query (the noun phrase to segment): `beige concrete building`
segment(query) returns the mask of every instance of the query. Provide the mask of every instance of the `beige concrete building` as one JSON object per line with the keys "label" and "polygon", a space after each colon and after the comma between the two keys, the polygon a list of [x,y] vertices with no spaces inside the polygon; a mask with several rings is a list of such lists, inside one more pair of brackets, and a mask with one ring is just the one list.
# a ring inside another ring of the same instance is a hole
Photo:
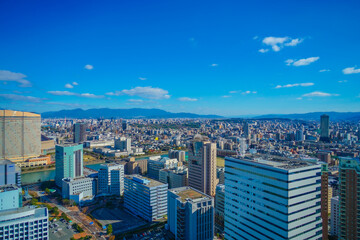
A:
{"label": "beige concrete building", "polygon": [[6,159],[10,160],[14,162],[19,162],[24,161],[27,159],[39,156],[41,153],[41,116],[38,114],[28,112],[24,112],[8,110],[0,110],[0,160]]}
{"label": "beige concrete building", "polygon": [[216,150],[216,143],[211,143],[207,137],[199,135],[195,135],[193,141],[190,143],[188,161],[189,169],[188,178],[189,186],[198,190],[208,195],[215,196],[216,188],[218,182],[216,168],[216,161],[217,157]]}

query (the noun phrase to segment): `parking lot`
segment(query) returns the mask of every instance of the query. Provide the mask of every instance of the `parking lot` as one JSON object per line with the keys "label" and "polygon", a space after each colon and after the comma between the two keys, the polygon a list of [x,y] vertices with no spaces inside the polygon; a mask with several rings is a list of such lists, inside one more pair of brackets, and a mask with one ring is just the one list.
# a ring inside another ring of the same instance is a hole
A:
{"label": "parking lot", "polygon": [[147,223],[147,222],[124,211],[124,210],[117,208],[112,209],[108,208],[103,208],[93,211],[92,215],[104,226],[111,224],[113,228],[113,232],[116,234],[117,233],[124,232],[140,226],[148,224]]}
{"label": "parking lot", "polygon": [[131,240],[165,240],[170,239],[168,236],[168,232],[163,228],[157,228],[152,230],[141,232],[143,233],[133,234],[129,239],[129,237],[126,239]]}
{"label": "parking lot", "polygon": [[49,232],[49,236],[51,240],[58,240],[56,239],[67,240],[74,236],[72,235],[76,233],[71,226],[71,223],[67,223],[66,221],[62,221],[58,220],[59,221],[51,222],[50,225]]}

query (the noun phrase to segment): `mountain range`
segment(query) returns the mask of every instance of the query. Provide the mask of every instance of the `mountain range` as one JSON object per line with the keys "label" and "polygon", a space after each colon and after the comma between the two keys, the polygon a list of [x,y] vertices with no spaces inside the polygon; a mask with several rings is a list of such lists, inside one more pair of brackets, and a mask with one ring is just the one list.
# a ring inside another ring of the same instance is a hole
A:
{"label": "mountain range", "polygon": [[343,120],[350,121],[359,121],[360,119],[360,112],[310,112],[312,113],[292,114],[272,114],[264,115],[253,117],[255,119],[265,119],[284,118],[294,120],[294,119],[301,120],[307,120],[307,121],[311,120],[315,120],[319,121],[320,120],[320,116],[324,114],[329,115],[330,121],[339,121]]}
{"label": "mountain range", "polygon": [[190,113],[183,113],[185,112],[178,113],[174,113],[168,112],[164,110],[158,109],[130,108],[132,109],[117,109],[102,108],[98,109],[90,109],[86,110],[80,109],[64,110],[48,112],[41,113],[42,118],[88,118],[223,118],[222,116],[214,115],[202,115]]}
{"label": "mountain range", "polygon": [[[98,109],[91,109],[85,110],[81,109],[63,110],[58,111],[46,112],[42,113],[42,118],[103,118],[207,118],[211,119],[218,118],[224,118],[223,116],[215,115],[202,115],[198,114],[181,112],[179,113],[174,113],[159,109],[132,108],[130,109],[118,109],[100,108]],[[329,115],[331,121],[340,121],[344,120],[351,121],[360,121],[360,112],[310,112],[312,113],[288,114],[273,114],[263,115],[248,117],[245,119],[278,119],[303,120],[307,121],[311,120],[315,120],[319,121],[321,115],[325,114]]]}

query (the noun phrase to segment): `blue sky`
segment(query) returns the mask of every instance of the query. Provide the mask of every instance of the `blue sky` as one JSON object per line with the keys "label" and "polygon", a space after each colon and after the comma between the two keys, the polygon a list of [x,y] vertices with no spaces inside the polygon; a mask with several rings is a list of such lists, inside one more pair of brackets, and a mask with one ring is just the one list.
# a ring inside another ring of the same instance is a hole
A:
{"label": "blue sky", "polygon": [[77,108],[130,108],[134,107],[159,108],[173,112],[190,112],[204,114],[218,114],[226,116],[277,113],[299,113],[317,111],[360,111],[360,1],[354,1],[174,1],[14,1],[0,1],[0,108],[41,112]]}

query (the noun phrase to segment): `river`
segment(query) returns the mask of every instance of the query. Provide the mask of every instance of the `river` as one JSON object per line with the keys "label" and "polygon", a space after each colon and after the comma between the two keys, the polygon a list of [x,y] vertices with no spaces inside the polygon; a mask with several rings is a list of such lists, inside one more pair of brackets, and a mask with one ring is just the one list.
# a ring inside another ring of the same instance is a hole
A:
{"label": "river", "polygon": [[[40,182],[54,180],[55,178],[55,170],[45,170],[47,171],[32,172],[26,173],[22,173],[21,178],[22,185],[23,184],[27,184],[36,183],[40,181]],[[86,165],[86,167],[90,168],[97,171],[99,170],[101,164],[104,164],[102,163],[97,163],[99,164],[94,164]],[[144,157],[146,158],[140,158],[136,160],[147,159],[148,159],[148,157]],[[164,157],[166,157],[169,155],[165,154],[160,156]]]}

